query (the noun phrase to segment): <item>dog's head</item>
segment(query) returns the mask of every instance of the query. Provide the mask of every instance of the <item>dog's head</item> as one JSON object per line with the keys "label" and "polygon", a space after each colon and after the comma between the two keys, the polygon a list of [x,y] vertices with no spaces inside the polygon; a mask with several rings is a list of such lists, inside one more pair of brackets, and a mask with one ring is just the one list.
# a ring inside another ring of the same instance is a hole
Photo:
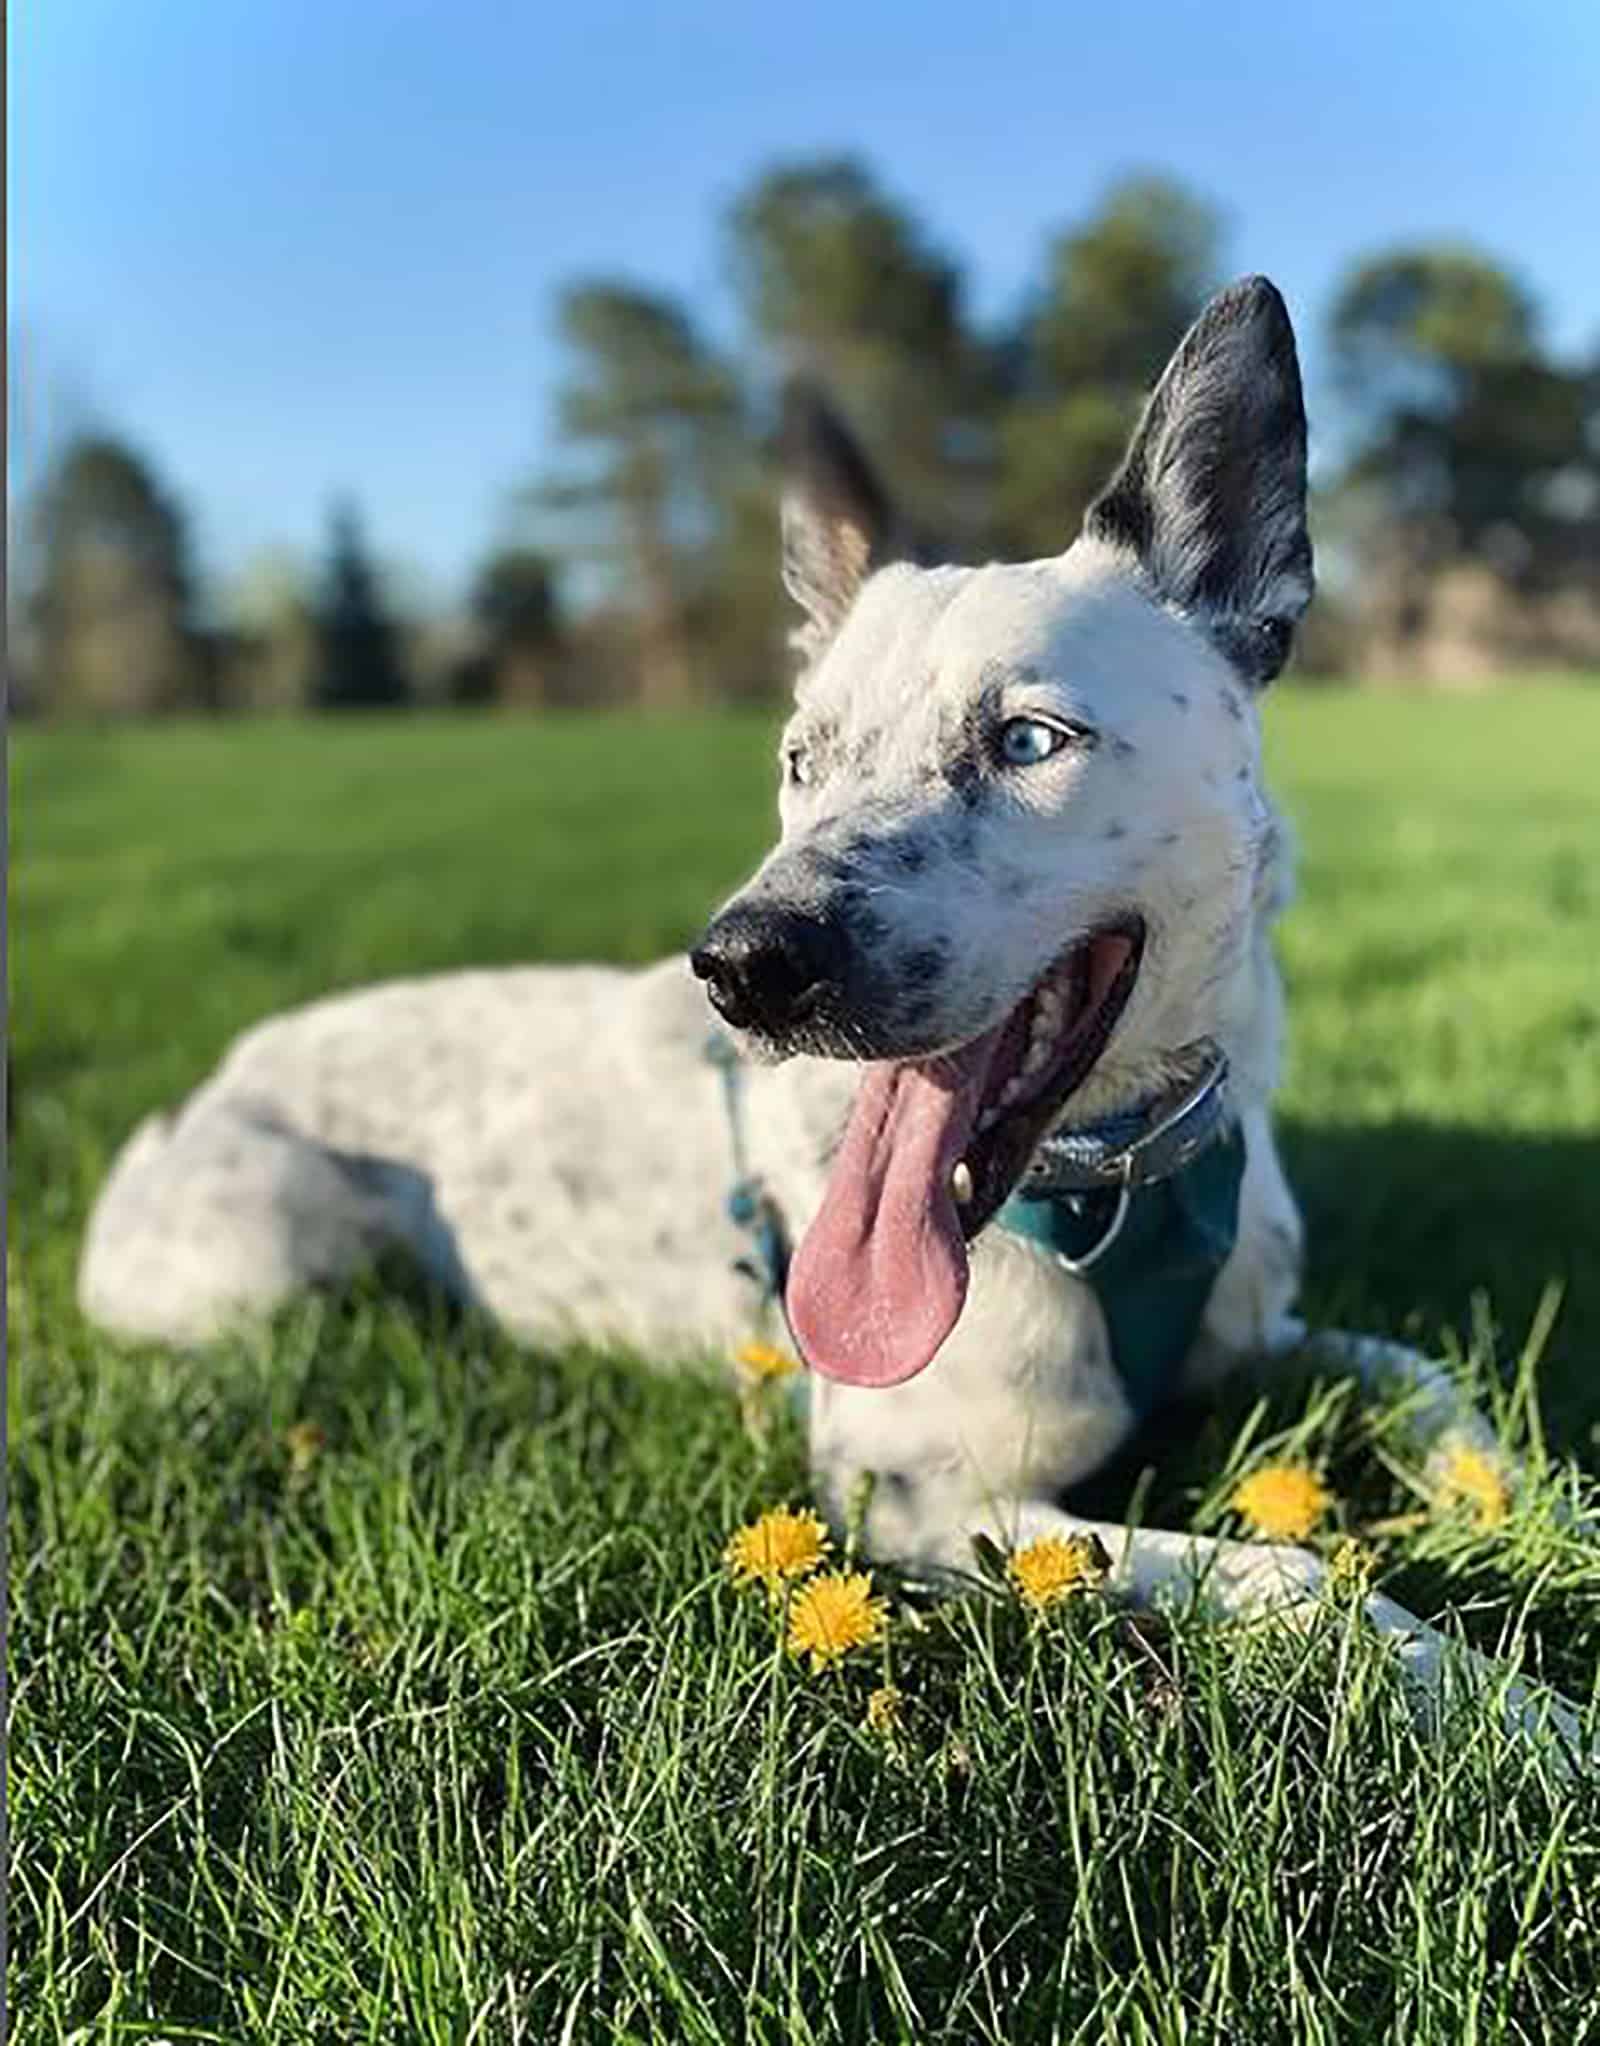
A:
{"label": "dog's head", "polygon": [[791,401],[784,579],[803,611],[804,670],[782,745],[781,841],[714,920],[692,958],[718,1011],[768,1057],[798,1052],[863,1061],[864,1073],[820,1211],[793,1263],[789,1317],[813,1364],[856,1383],[891,1383],[923,1368],[956,1321],[966,1291],[966,1243],[997,1210],[1050,1130],[1094,1120],[1153,1092],[1198,1038],[1230,1044],[1270,858],[1273,817],[1261,791],[1255,692],[1280,669],[1313,586],[1305,510],[1306,429],[1293,335],[1281,297],[1264,279],[1225,290],[1203,310],[1151,396],[1123,463],[1062,555],[1028,564],[924,568],[900,558],[891,508],[854,444],[814,397]]}

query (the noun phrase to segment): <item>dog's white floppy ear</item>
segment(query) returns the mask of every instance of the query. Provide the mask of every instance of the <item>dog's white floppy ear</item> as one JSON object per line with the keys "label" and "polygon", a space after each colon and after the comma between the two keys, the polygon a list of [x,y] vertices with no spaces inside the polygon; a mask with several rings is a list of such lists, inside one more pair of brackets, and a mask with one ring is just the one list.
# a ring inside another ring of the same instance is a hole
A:
{"label": "dog's white floppy ear", "polygon": [[1312,553],[1306,522],[1306,425],[1294,335],[1283,299],[1268,279],[1251,276],[1212,298],[1187,333],[1150,398],[1120,469],[1086,514],[1085,534],[1135,553],[1162,598],[1191,614],[1247,680],[1263,684],[1280,670],[1313,589]]}
{"label": "dog's white floppy ear", "polygon": [[868,574],[892,558],[895,522],[890,502],[854,438],[814,384],[795,378],[785,388],[781,437],[784,483],[782,502],[782,570],[785,589],[806,614],[806,621],[794,641],[808,657],[819,652],[836,631]]}

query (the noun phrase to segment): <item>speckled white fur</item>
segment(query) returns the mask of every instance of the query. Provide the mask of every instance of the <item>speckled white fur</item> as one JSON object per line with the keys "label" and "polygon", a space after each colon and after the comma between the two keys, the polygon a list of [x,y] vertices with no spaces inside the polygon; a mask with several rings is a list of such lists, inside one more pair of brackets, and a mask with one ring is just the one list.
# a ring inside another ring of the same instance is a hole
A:
{"label": "speckled white fur", "polygon": [[[84,1249],[80,1297],[90,1317],[121,1334],[195,1344],[401,1245],[446,1286],[531,1341],[621,1341],[655,1361],[728,1350],[755,1327],[757,1289],[733,1268],[745,1244],[723,1211],[732,1166],[717,1074],[704,1060],[707,1008],[682,959],[635,973],[580,967],[444,975],[332,998],[253,1029],[176,1113],[143,1123],[119,1157],[93,1213]],[[1085,1121],[1145,1091],[1167,1053],[1207,1032],[1227,1050],[1248,1151],[1237,1247],[1217,1283],[1187,1372],[1191,1386],[1298,1344],[1299,1220],[1273,1145],[1267,1103],[1278,1067],[1280,1002],[1265,923],[1286,892],[1281,843],[1259,785],[1257,712],[1214,655],[1094,551],[1086,561],[941,579],[939,606],[925,606],[919,655],[940,628],[939,673],[988,664],[981,606],[993,604],[1007,658],[1049,673],[1060,698],[1128,739],[1131,755],[1102,746],[1057,797],[1072,826],[1058,844],[1023,814],[1009,858],[1052,860],[1051,915],[1033,928],[973,932],[980,967],[957,982],[957,1002],[979,1005],[985,984],[1006,1002],[1080,921],[1135,886],[1152,928],[1147,963],[1114,1048],[1072,1112]],[[976,1243],[963,1320],[932,1366],[907,1384],[874,1392],[816,1380],[810,1417],[818,1486],[836,1514],[863,1473],[876,1474],[869,1535],[877,1552],[925,1567],[964,1568],[976,1532],[1007,1540],[1086,1527],[1051,1503],[1115,1452],[1133,1426],[1092,1293],[1032,1244],[990,1229]],[[750,1157],[797,1230],[810,1218],[855,1076],[844,1062],[803,1058],[744,1070]],[[1127,1591],[1143,1599],[1203,1587],[1227,1611],[1309,1595],[1321,1570],[1301,1552],[1099,1526]],[[1392,1346],[1352,1344],[1335,1355],[1388,1393],[1430,1384],[1441,1396],[1435,1431],[1487,1441],[1424,1362]],[[1444,1665],[1440,1638],[1378,1599],[1372,1616],[1436,1688]],[[895,599],[916,586],[898,570],[861,602],[863,673],[878,673]],[[844,642],[807,697],[852,690]]]}
{"label": "speckled white fur", "polygon": [[[1301,1230],[1269,1127],[1282,1013],[1267,926],[1288,893],[1284,836],[1262,787],[1257,700],[1197,620],[1165,599],[1139,560],[1091,537],[1052,561],[969,569],[886,567],[861,579],[814,637],[786,746],[814,744],[827,768],[783,795],[783,837],[749,888],[792,887],[810,847],[884,829],[969,833],[961,853],[873,896],[889,941],[945,940],[951,961],[935,992],[934,1036],[953,1045],[996,1022],[1070,939],[1109,914],[1135,906],[1148,930],[1141,975],[1107,1052],[1069,1109],[1084,1124],[1146,1095],[1198,1036],[1222,1045],[1247,1149],[1237,1245],[1215,1287],[1186,1372],[1192,1390],[1241,1362],[1293,1351]],[[177,1112],[142,1124],[116,1163],[90,1221],[79,1283],[86,1313],[118,1333],[192,1344],[402,1245],[449,1289],[532,1342],[621,1341],[654,1361],[727,1350],[753,1333],[759,1294],[734,1265],[745,1245],[723,1210],[733,1169],[717,1074],[702,1056],[710,1015],[683,959],[641,972],[549,967],[401,982],[322,1002],[252,1030]],[[1009,1540],[1084,1527],[1053,1502],[1115,1452],[1133,1426],[1092,1292],[1035,1245],[990,1228],[974,1245],[967,1308],[931,1367],[888,1391],[814,1382],[810,1420],[817,1485],[835,1515],[862,1477],[873,1475],[869,1542],[878,1553],[937,1570],[967,1567],[975,1533]],[[802,1057],[744,1069],[750,1158],[798,1234],[814,1212],[855,1079],[846,1060]],[[1101,1526],[1124,1589],[1143,1599],[1204,1585],[1228,1611],[1311,1594],[1320,1566],[1297,1551]],[[1038,711],[1089,727],[1096,743],[1058,755],[962,824],[960,798],[937,771],[969,709],[985,696],[1006,716]],[[1351,1344],[1340,1356],[1377,1388],[1422,1384],[1439,1394],[1432,1434],[1488,1440],[1421,1360],[1388,1346]],[[1378,1599],[1371,1617],[1437,1686],[1438,1637]]]}

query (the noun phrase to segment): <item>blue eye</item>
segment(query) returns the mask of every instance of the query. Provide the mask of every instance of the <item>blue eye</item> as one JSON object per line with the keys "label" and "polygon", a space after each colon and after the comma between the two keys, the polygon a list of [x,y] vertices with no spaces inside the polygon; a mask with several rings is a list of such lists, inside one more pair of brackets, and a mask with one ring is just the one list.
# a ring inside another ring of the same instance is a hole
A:
{"label": "blue eye", "polygon": [[999,736],[1000,757],[1007,766],[1026,767],[1038,764],[1058,753],[1068,744],[1069,734],[1062,728],[1037,719],[1019,717],[1008,720],[1002,727]]}

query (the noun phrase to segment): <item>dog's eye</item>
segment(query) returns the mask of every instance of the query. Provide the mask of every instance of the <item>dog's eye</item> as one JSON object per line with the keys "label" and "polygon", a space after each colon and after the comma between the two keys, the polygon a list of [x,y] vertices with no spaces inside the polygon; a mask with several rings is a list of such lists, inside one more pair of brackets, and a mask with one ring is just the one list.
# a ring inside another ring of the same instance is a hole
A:
{"label": "dog's eye", "polygon": [[783,755],[783,769],[786,782],[792,786],[802,787],[810,785],[813,778],[813,771],[809,757],[802,747],[794,745],[786,748]]}
{"label": "dog's eye", "polygon": [[999,755],[1006,766],[1025,767],[1038,764],[1058,753],[1069,743],[1071,735],[1065,728],[1033,718],[1017,717],[1009,720],[1002,726],[999,736]]}

